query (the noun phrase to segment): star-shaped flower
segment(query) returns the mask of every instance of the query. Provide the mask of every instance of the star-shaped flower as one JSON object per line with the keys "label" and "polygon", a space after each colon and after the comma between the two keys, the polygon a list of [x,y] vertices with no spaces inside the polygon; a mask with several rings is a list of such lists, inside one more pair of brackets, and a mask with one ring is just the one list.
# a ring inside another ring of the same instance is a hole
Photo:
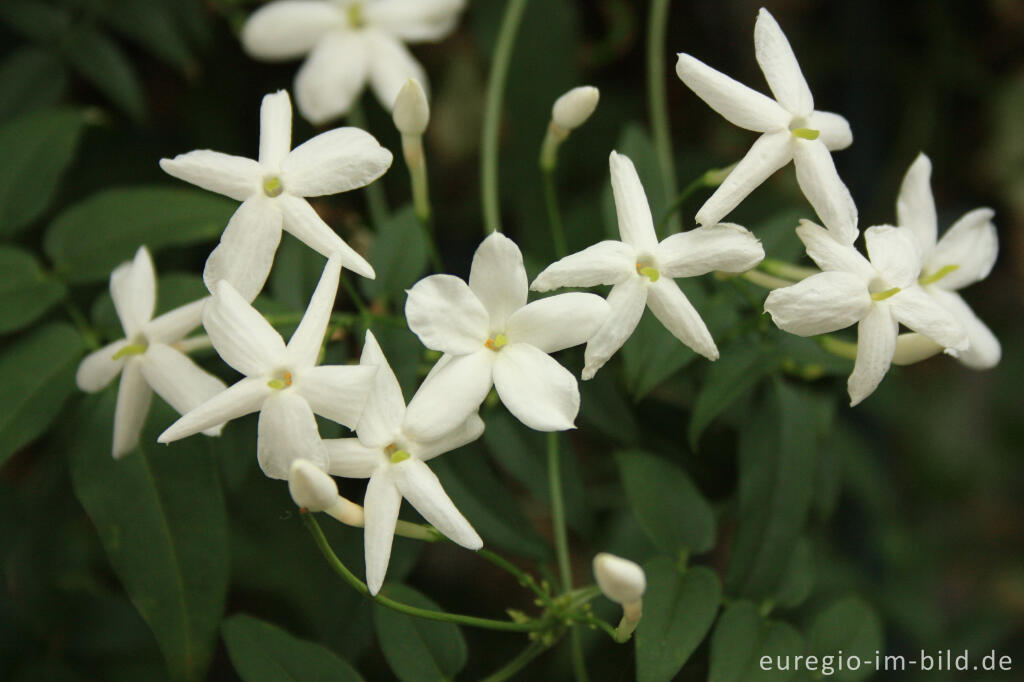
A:
{"label": "star-shaped flower", "polygon": [[[202,299],[175,309],[153,319],[156,297],[156,281],[153,263],[147,248],[139,247],[133,261],[118,266],[111,275],[110,290],[114,305],[126,337],[89,354],[78,367],[76,378],[79,389],[88,392],[100,391],[117,375],[121,375],[115,412],[112,453],[115,458],[123,456],[136,446],[147,415],[153,390],[179,413],[185,413],[224,389],[224,383],[202,369],[172,345],[200,324],[203,307],[208,299]],[[215,422],[204,427],[206,435],[218,435],[223,424]]]}
{"label": "star-shaped flower", "polygon": [[212,294],[218,281],[227,280],[247,301],[252,301],[262,288],[270,271],[283,228],[326,257],[339,255],[342,265],[372,279],[375,275],[369,263],[342,240],[318,215],[305,198],[334,194],[365,186],[380,177],[391,165],[393,155],[365,131],[352,127],[339,128],[323,133],[291,150],[291,104],[286,90],[264,96],[262,104],[258,161],[208,150],[198,150],[160,161],[161,168],[170,175],[242,202],[231,218],[218,245],[207,260],[203,277]]}
{"label": "star-shaped flower", "polygon": [[426,75],[422,67],[405,47],[404,43],[439,41],[451,32],[464,5],[464,0],[279,0],[257,10],[243,26],[241,38],[244,48],[254,58],[271,61],[291,60],[309,54],[296,76],[295,91],[300,112],[312,123],[319,124],[346,114],[368,81],[383,107],[390,111],[400,88],[411,77],[426,85]]}
{"label": "star-shaped flower", "polygon": [[851,245],[857,238],[857,210],[848,189],[839,177],[829,152],[851,145],[852,135],[847,120],[836,114],[814,110],[813,98],[789,43],[778,24],[767,10],[762,7],[755,24],[754,39],[756,58],[776,99],[772,99],[715,70],[688,54],[678,54],[677,73],[682,81],[711,107],[734,125],[762,134],[744,157],[697,213],[696,220],[701,225],[714,225],[735,208],[751,191],[792,160],[800,187],[822,221],[840,242]]}
{"label": "star-shaped flower", "polygon": [[748,231],[738,225],[720,224],[675,234],[658,243],[649,205],[638,175],[630,159],[613,151],[609,158],[612,186],[622,241],[607,240],[564,258],[545,269],[533,282],[531,289],[542,291],[563,287],[586,287],[601,284],[614,285],[608,297],[611,315],[586,346],[583,379],[590,379],[625,342],[633,332],[647,306],[674,336],[697,352],[712,360],[718,359],[718,350],[704,322],[672,278],[702,275],[712,271],[741,272],[752,268],[765,257],[759,241]]}
{"label": "star-shaped flower", "polygon": [[[159,442],[171,442],[252,412],[259,411],[258,458],[261,468],[269,478],[287,479],[294,452],[308,450],[304,457],[325,468],[322,451],[318,451],[314,413],[346,426],[355,426],[361,415],[377,369],[370,367],[340,366],[316,366],[338,287],[341,267],[338,257],[329,260],[300,323],[286,346],[280,334],[226,281],[218,282],[216,294],[203,310],[203,323],[214,347],[225,362],[246,377],[184,415],[160,435]],[[309,448],[296,447],[300,443],[309,443]]]}
{"label": "star-shaped flower", "polygon": [[569,293],[550,297],[527,304],[527,278],[521,252],[512,240],[497,232],[485,238],[474,255],[468,283],[452,275],[433,275],[421,280],[409,290],[405,310],[409,326],[425,346],[444,353],[408,406],[406,430],[423,440],[435,440],[454,429],[476,411],[493,385],[508,410],[526,425],[541,432],[571,429],[579,408],[579,390],[575,378],[548,354],[588,341],[609,314],[606,302],[595,294]]}
{"label": "star-shaped flower", "polygon": [[435,528],[456,543],[473,550],[481,548],[483,541],[450,500],[437,477],[424,462],[477,439],[483,433],[484,425],[477,414],[472,414],[453,430],[436,440],[424,441],[406,429],[406,407],[400,386],[374,336],[368,331],[360,362],[361,366],[379,368],[365,409],[356,429],[357,438],[329,439],[324,441],[329,459],[327,470],[332,475],[354,478],[369,478],[364,504],[366,578],[371,594],[376,594],[384,581],[400,506],[403,496]]}
{"label": "star-shaped flower", "polygon": [[[964,301],[956,291],[987,277],[998,255],[998,239],[992,219],[995,213],[989,208],[978,208],[963,215],[937,241],[937,219],[934,199],[930,186],[931,163],[926,155],[920,154],[908,169],[903,181],[897,203],[898,228],[908,231],[920,253],[922,265],[918,280],[922,290],[958,319],[967,331],[970,346],[957,356],[962,363],[974,369],[987,369],[995,366],[1001,358],[1000,342]],[[901,338],[901,342],[919,346],[935,346],[926,339]]]}
{"label": "star-shaped flower", "polygon": [[963,325],[917,285],[920,258],[910,236],[903,230],[890,226],[874,226],[864,232],[870,262],[853,247],[840,244],[822,227],[805,219],[796,230],[809,255],[823,271],[790,286],[774,290],[767,297],[765,308],[779,328],[800,336],[824,334],[858,323],[857,354],[854,369],[848,380],[848,390],[853,406],[876,390],[892,362],[900,323],[952,351],[964,351],[968,346],[968,337]]}

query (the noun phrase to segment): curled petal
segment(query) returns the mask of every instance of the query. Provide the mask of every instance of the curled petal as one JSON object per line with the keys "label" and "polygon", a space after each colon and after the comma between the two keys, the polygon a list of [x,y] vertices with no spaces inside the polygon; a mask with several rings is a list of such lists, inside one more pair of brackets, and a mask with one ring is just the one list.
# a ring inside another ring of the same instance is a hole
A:
{"label": "curled petal", "polygon": [[715,343],[700,315],[672,279],[662,278],[649,286],[647,304],[658,319],[675,337],[699,354],[711,360],[715,360],[720,356]]}
{"label": "curled petal", "polygon": [[634,274],[631,278],[613,287],[607,299],[610,310],[605,322],[588,343],[585,350],[585,366],[581,375],[584,380],[590,379],[625,342],[633,332],[639,322],[646,305],[648,293],[646,279]]}
{"label": "curled petal", "polygon": [[813,98],[789,42],[774,18],[766,9],[761,8],[755,24],[754,37],[755,55],[772,92],[783,107],[796,116],[804,117],[810,114],[814,108]]}
{"label": "curled petal", "polygon": [[383,471],[370,478],[364,500],[365,516],[364,547],[367,586],[371,594],[376,596],[383,584],[389,562],[395,529],[402,497],[389,475],[389,471]]}
{"label": "curled petal", "polygon": [[368,329],[360,360],[360,366],[377,368],[372,389],[357,427],[357,433],[361,441],[371,447],[382,448],[391,443],[400,429],[406,409],[401,387],[374,335]]}
{"label": "curled petal", "polygon": [[737,273],[746,271],[754,267],[764,259],[764,250],[759,240],[751,233],[741,226],[729,223],[721,223],[710,227],[701,227],[669,236],[658,245],[656,253],[662,276],[673,278],[698,276],[713,271],[719,271]]}
{"label": "curled petal", "polygon": [[369,447],[362,444],[358,438],[342,438],[340,439],[327,439],[323,441],[328,457],[328,465],[327,470],[331,475],[349,478],[369,478],[379,468],[387,462],[380,447]]}
{"label": "curled petal", "polygon": [[239,372],[248,376],[258,376],[278,369],[277,365],[285,358],[285,346],[280,334],[229,284],[223,280],[218,283],[216,295],[205,305],[203,312],[203,322],[212,344],[224,361]]}
{"label": "curled petal", "polygon": [[321,470],[326,470],[328,460],[326,450],[320,438],[314,415],[306,400],[296,392],[285,390],[275,392],[264,401],[259,415],[257,450],[258,462],[265,475],[273,479],[287,480],[293,462],[299,459],[308,460]]}
{"label": "curled petal", "polygon": [[390,111],[401,88],[411,78],[416,80],[427,90],[427,76],[423,68],[402,43],[386,33],[375,30],[367,30],[365,38],[369,59],[368,66],[370,85],[382,106],[385,110]]}
{"label": "curled petal", "polygon": [[475,352],[483,347],[490,331],[490,317],[479,297],[462,279],[449,275],[433,275],[419,281],[408,291],[405,312],[409,327],[426,347],[448,353],[459,355]]}
{"label": "curled petal", "polygon": [[793,154],[798,184],[806,197],[825,226],[841,243],[854,244],[858,235],[858,213],[849,190],[840,178],[828,149],[820,139],[814,140],[794,139]]}
{"label": "curled petal", "polygon": [[489,314],[490,331],[500,332],[504,327],[509,316],[527,303],[528,291],[528,282],[521,252],[515,242],[496,231],[484,239],[474,254],[469,279],[469,287]]}
{"label": "curled petal", "polygon": [[815,130],[819,131],[819,139],[829,151],[839,151],[852,145],[853,137],[849,122],[842,116],[831,112],[815,111],[805,119],[806,127]]}
{"label": "curled petal", "polygon": [[[180,352],[162,343],[149,345],[141,363],[142,373],[150,387],[164,400],[180,414],[185,414],[227,388],[225,384],[219,379],[201,368],[189,358]],[[218,424],[206,430],[208,435],[219,435],[222,424]]]}
{"label": "curled petal", "polygon": [[161,443],[168,443],[218,426],[231,420],[259,410],[264,401],[272,390],[261,377],[242,380],[215,395],[184,415],[162,433],[157,440]]}
{"label": "curled petal", "polygon": [[893,318],[887,304],[883,302],[874,305],[869,313],[858,324],[857,354],[854,369],[848,380],[848,390],[851,400],[851,406],[855,406],[871,394],[881,382],[890,367],[894,354],[898,328],[898,324]]}
{"label": "curled petal", "polygon": [[846,272],[857,275],[866,283],[870,283],[877,275],[873,266],[853,245],[841,242],[835,238],[834,234],[809,220],[801,220],[796,230],[797,235],[803,243],[810,258],[824,271]]}
{"label": "curled petal", "polygon": [[995,262],[998,252],[998,239],[995,226],[992,222],[993,210],[986,208],[980,208],[967,213],[951,226],[939,241],[928,265],[937,270],[946,265],[958,265],[957,269],[936,282],[936,286],[949,290],[957,290],[987,277]]}
{"label": "curled petal", "polygon": [[393,158],[391,152],[381,146],[373,136],[359,128],[345,127],[321,133],[288,153],[281,164],[282,182],[287,191],[298,196],[307,197],[337,194],[368,185],[386,172],[391,165]]}
{"label": "curled petal", "polygon": [[120,350],[129,344],[128,339],[122,339],[92,352],[83,359],[76,372],[76,384],[80,390],[90,393],[98,392],[110,383],[121,371],[127,361],[127,357],[113,358]]}
{"label": "curled petal", "polygon": [[957,293],[933,287],[930,292],[936,301],[959,321],[967,331],[970,347],[956,355],[959,361],[970,368],[980,370],[989,369],[998,364],[1001,358],[1001,346],[999,341],[987,326],[975,314]]}
{"label": "curled petal", "polygon": [[504,404],[515,417],[532,429],[540,431],[558,431],[572,429],[579,409],[579,391],[575,377],[550,356],[533,346],[525,343],[512,343],[501,350],[494,364],[494,383],[496,391]]}
{"label": "curled petal", "polygon": [[966,350],[969,342],[966,329],[955,316],[943,307],[920,287],[913,287],[902,291],[888,299],[893,317],[899,322],[914,331],[920,333],[946,348],[958,351]]}
{"label": "curled petal", "polygon": [[440,455],[454,450],[476,440],[483,434],[485,426],[478,414],[473,413],[463,423],[442,437],[431,441],[417,442],[413,445],[414,455],[423,462]]}
{"label": "curled petal", "polygon": [[742,84],[687,54],[679,54],[676,69],[677,74],[682,81],[713,109],[733,124],[745,129],[757,132],[786,130],[792,118],[792,114],[770,98]]}
{"label": "curled petal", "polygon": [[657,247],[657,239],[650,207],[640,179],[633,163],[627,156],[612,151],[609,158],[610,173],[617,218],[621,239],[642,254],[653,254]]}
{"label": "curled petal", "polygon": [[245,23],[241,32],[241,41],[246,53],[255,58],[265,60],[285,60],[297,58],[309,52],[324,35],[342,25],[344,17],[334,4],[317,0],[281,0],[265,5],[254,12]]}
{"label": "curled petal", "polygon": [[120,458],[136,447],[151,403],[152,392],[141,371],[141,360],[133,359],[126,363],[121,375],[114,415],[112,456],[116,459]]}
{"label": "curled petal", "polygon": [[937,219],[934,198],[930,185],[930,177],[932,168],[930,159],[921,152],[909,167],[903,179],[896,204],[896,212],[899,226],[910,230],[923,261],[927,262],[931,253],[935,247],[937,236]]}
{"label": "curled petal", "polygon": [[597,295],[585,293],[568,293],[552,296],[532,302],[516,311],[509,317],[506,332],[509,343],[524,342],[536,347],[546,353],[550,353],[587,342],[604,323],[610,312],[607,302]]}
{"label": "curled petal", "polygon": [[209,150],[198,150],[176,156],[172,159],[160,159],[159,166],[169,175],[205,189],[239,201],[243,201],[259,191],[259,184],[261,180],[261,170],[258,162],[248,158],[226,154]]}
{"label": "curled petal", "polygon": [[757,187],[778,170],[787,164],[793,157],[792,135],[787,130],[762,134],[754,143],[751,148],[699,210],[696,215],[696,223],[705,226],[712,226],[717,224]]}
{"label": "curled petal", "polygon": [[492,386],[493,367],[497,354],[485,347],[474,353],[462,356],[453,356],[439,369],[431,373],[408,404],[403,431],[415,440],[423,442],[437,440],[447,435],[479,408]]}
{"label": "curled petal", "polygon": [[921,261],[911,236],[905,231],[886,225],[872,227],[865,231],[865,244],[872,265],[883,278],[887,286],[904,289],[914,284],[921,270]]}
{"label": "curled petal", "polygon": [[368,53],[362,32],[346,32],[332,31],[323,36],[318,42],[296,75],[295,86],[296,103],[303,116],[314,125],[321,125],[330,120],[346,114],[365,85],[368,71]]}
{"label": "curled petal", "polygon": [[375,272],[368,262],[325,223],[306,199],[284,192],[276,200],[284,216],[284,228],[301,241],[327,258],[336,255],[340,257],[342,266],[371,279],[375,279]]}
{"label": "curled petal", "polygon": [[845,328],[857,322],[871,311],[872,301],[867,285],[859,276],[846,272],[823,272],[807,278],[793,285],[771,291],[765,302],[765,311],[771,315],[774,323],[782,330],[801,336],[811,336],[830,332]]}
{"label": "curled petal", "polygon": [[139,332],[152,319],[156,298],[156,282],[153,262],[147,249],[143,246],[137,250],[133,261],[121,264],[112,272],[110,282],[110,292],[118,316],[126,335],[130,338]]}
{"label": "curled petal", "polygon": [[206,261],[203,278],[208,289],[215,293],[217,284],[221,280],[229,282],[246,301],[253,301],[262,289],[269,274],[281,237],[282,215],[276,204],[257,195],[243,202],[232,216],[217,245]]}
{"label": "curled petal", "polygon": [[438,478],[425,463],[411,458],[392,467],[390,473],[397,489],[427,521],[443,534],[457,544],[472,550],[480,549],[483,545],[481,538],[455,506],[444,490]]}
{"label": "curled petal", "polygon": [[206,297],[174,309],[157,317],[145,326],[144,332],[150,343],[172,343],[180,340],[202,323],[202,310],[210,298]]}
{"label": "curled petal", "polygon": [[311,367],[316,364],[333,308],[339,284],[341,268],[340,258],[331,258],[327,262],[301,321],[293,334],[286,347],[291,363],[296,367]]}
{"label": "curled petal", "polygon": [[605,284],[618,284],[634,274],[636,262],[636,250],[631,246],[621,241],[607,240],[593,245],[579,252],[569,255],[550,265],[537,276],[531,285],[532,290],[542,292],[565,287],[588,287]]}
{"label": "curled petal", "polygon": [[315,413],[353,429],[358,423],[364,409],[377,371],[377,367],[349,366],[336,366],[332,365],[307,368],[297,373],[294,378],[294,387],[308,402]]}

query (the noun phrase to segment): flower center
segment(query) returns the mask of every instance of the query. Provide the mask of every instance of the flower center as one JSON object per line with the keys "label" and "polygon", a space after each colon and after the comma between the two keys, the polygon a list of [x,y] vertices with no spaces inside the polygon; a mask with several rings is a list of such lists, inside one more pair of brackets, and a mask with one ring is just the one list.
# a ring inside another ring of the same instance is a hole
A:
{"label": "flower center", "polygon": [[277,176],[269,176],[264,179],[263,186],[263,190],[268,197],[278,197],[283,191],[283,185],[281,179]]}
{"label": "flower center", "polygon": [[346,14],[348,22],[351,27],[356,29],[365,27],[366,23],[363,7],[361,2],[356,2],[346,7]]}
{"label": "flower center", "polygon": [[396,464],[409,459],[412,455],[407,451],[398,447],[395,443],[391,443],[384,448],[385,453],[389,456],[391,463]]}
{"label": "flower center", "polygon": [[946,265],[931,274],[926,276],[922,275],[917,282],[921,285],[926,285],[936,283],[961,267],[957,264],[949,264],[951,265]]}
{"label": "flower center", "polygon": [[821,132],[819,130],[803,127],[797,127],[790,130],[792,136],[795,137],[808,140],[817,140]]}
{"label": "flower center", "polygon": [[647,265],[643,263],[636,263],[636,269],[637,273],[649,279],[650,282],[656,282],[660,277],[660,273],[658,269],[650,265]]}
{"label": "flower center", "polygon": [[135,355],[140,355],[145,353],[148,347],[148,343],[146,339],[140,335],[140,336],[134,339],[133,342],[119,349],[112,357],[113,360],[118,360],[124,357]]}
{"label": "flower center", "polygon": [[292,386],[293,377],[291,372],[286,370],[281,370],[271,379],[266,383],[269,387],[276,390],[280,390]]}
{"label": "flower center", "polygon": [[503,334],[499,333],[485,342],[486,347],[493,351],[498,351],[508,343],[507,337]]}

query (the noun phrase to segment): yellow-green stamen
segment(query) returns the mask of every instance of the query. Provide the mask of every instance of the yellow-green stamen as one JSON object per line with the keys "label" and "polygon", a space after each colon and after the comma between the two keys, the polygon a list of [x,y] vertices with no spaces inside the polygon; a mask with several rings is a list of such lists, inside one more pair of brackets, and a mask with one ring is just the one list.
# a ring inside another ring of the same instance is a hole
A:
{"label": "yellow-green stamen", "polygon": [[292,386],[292,374],[289,372],[285,372],[277,378],[272,379],[267,382],[268,387],[276,390],[280,390]]}
{"label": "yellow-green stamen", "polygon": [[147,349],[147,344],[143,343],[135,343],[124,346],[113,355],[112,359],[117,360],[130,355],[142,355]]}
{"label": "yellow-green stamen", "polygon": [[390,454],[390,460],[392,464],[397,464],[410,458],[411,456],[409,452],[404,450],[397,450]]}
{"label": "yellow-green stamen", "polygon": [[920,277],[918,281],[920,285],[926,285],[938,282],[949,274],[957,270],[960,266],[957,264],[950,264],[943,267],[929,275]]}
{"label": "yellow-green stamen", "polygon": [[362,4],[357,2],[348,6],[346,10],[347,19],[351,28],[362,28],[366,25]]}
{"label": "yellow-green stamen", "polygon": [[283,191],[283,185],[279,177],[275,176],[271,176],[264,179],[263,187],[265,194],[270,197],[278,197]]}
{"label": "yellow-green stamen", "polygon": [[651,266],[644,266],[640,264],[636,264],[636,269],[638,273],[648,278],[652,283],[658,281],[660,274],[658,270]]}
{"label": "yellow-green stamen", "polygon": [[895,295],[901,291],[900,287],[894,287],[884,291],[870,294],[873,301],[881,301],[891,297]]}
{"label": "yellow-green stamen", "polygon": [[791,134],[795,137],[810,140],[816,140],[820,135],[820,131],[815,129],[806,128],[800,127],[802,128],[796,128],[791,130]]}
{"label": "yellow-green stamen", "polygon": [[507,344],[507,337],[503,334],[498,334],[493,338],[489,338],[485,343],[486,347],[493,351],[497,351]]}

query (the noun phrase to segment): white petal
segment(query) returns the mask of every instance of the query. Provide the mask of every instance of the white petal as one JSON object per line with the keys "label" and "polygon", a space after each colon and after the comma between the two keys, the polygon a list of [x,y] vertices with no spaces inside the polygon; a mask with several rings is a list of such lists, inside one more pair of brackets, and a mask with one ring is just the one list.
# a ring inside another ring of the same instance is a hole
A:
{"label": "white petal", "polygon": [[870,313],[858,323],[857,355],[853,371],[848,380],[848,390],[851,400],[851,406],[858,404],[872,393],[881,382],[888,370],[894,356],[898,325],[893,318],[886,303],[882,302],[874,305]]}
{"label": "white petal", "polygon": [[330,508],[338,502],[339,495],[335,481],[326,473],[312,462],[305,459],[297,459],[292,462],[289,472],[288,479],[289,491],[296,505],[311,512],[319,512]]}
{"label": "white petal", "polygon": [[287,480],[293,461],[305,458],[321,469],[327,469],[327,452],[320,438],[314,415],[308,403],[297,392],[286,390],[273,392],[263,403],[259,416],[257,450],[258,462],[265,475],[271,478]]}
{"label": "white petal", "polygon": [[357,427],[357,433],[361,441],[369,446],[379,448],[384,447],[393,442],[400,428],[405,415],[405,402],[400,385],[374,335],[368,329],[360,359],[360,366],[377,368],[373,385],[364,410]]}
{"label": "white petal", "polygon": [[373,136],[359,128],[344,127],[328,131],[312,138],[290,152],[281,164],[283,184],[289,193],[304,197],[331,195],[366,186],[384,174],[392,164],[392,153],[381,146]]}
{"label": "white petal", "polygon": [[174,309],[155,318],[146,325],[143,331],[150,343],[172,343],[180,340],[201,324],[203,308],[209,300],[209,296]]}
{"label": "white petal", "polygon": [[593,245],[581,251],[565,257],[545,268],[535,279],[531,285],[532,290],[542,292],[565,287],[588,287],[605,284],[616,284],[635,274],[636,252],[632,246],[620,241],[606,240]]}
{"label": "white petal", "polygon": [[490,319],[483,303],[464,281],[451,275],[433,275],[420,280],[409,290],[405,308],[405,314],[410,328],[427,348],[458,355],[474,352],[482,348],[488,337]]}
{"label": "white petal", "polygon": [[210,150],[198,150],[178,155],[172,159],[162,158],[158,164],[165,172],[174,177],[241,202],[260,190],[261,172],[258,162],[252,159],[230,155]]}
{"label": "white petal", "polygon": [[482,241],[474,254],[469,279],[469,287],[489,314],[490,332],[502,332],[509,315],[526,303],[528,295],[528,282],[521,252],[515,242],[498,232],[494,232]]}
{"label": "white petal", "polygon": [[327,262],[301,321],[286,346],[290,363],[297,367],[311,367],[316,364],[334,305],[340,279],[341,265],[339,258],[331,258]]}
{"label": "white petal", "polygon": [[970,344],[966,350],[960,352],[957,357],[960,362],[973,369],[989,369],[998,364],[1001,358],[1001,346],[998,340],[991,331],[974,313],[971,309],[957,293],[932,287],[930,293],[938,303],[955,317],[967,331]]}
{"label": "white petal", "polygon": [[349,246],[343,239],[328,226],[305,199],[286,192],[275,199],[284,216],[284,228],[301,241],[327,258],[338,254],[344,267],[371,279],[375,278],[375,272],[366,259]]}
{"label": "white petal", "polygon": [[705,226],[716,225],[756,188],[793,158],[792,136],[788,130],[763,134],[755,141],[751,148],[697,212],[696,223]]}
{"label": "white petal", "polygon": [[937,237],[937,219],[934,198],[930,185],[930,177],[932,168],[930,159],[921,152],[909,167],[902,181],[896,205],[898,226],[908,228],[913,235],[923,261],[927,262],[935,246]]}
{"label": "white petal", "polygon": [[118,317],[126,334],[130,338],[142,330],[145,324],[151,320],[155,306],[156,294],[156,282],[153,264],[148,250],[143,246],[138,249],[133,260],[120,265],[112,272],[110,282],[110,291]]}
{"label": "white petal", "polygon": [[573,375],[547,354],[535,347],[525,343],[513,343],[500,350],[494,366],[494,383],[497,393],[508,410],[518,419],[532,429],[540,431],[558,431],[572,429],[579,409],[579,393],[577,381]]}
{"label": "white petal", "polygon": [[498,354],[483,347],[480,351],[467,355],[453,357],[441,368],[428,377],[408,404],[403,430],[418,441],[428,441],[440,439],[456,428],[475,412],[486,397],[492,385],[493,366]]}
{"label": "white petal", "polygon": [[853,244],[858,236],[858,213],[849,190],[840,178],[828,149],[821,140],[808,140],[793,138],[793,155],[798,183],[803,193],[827,229],[842,243]]}
{"label": "white petal", "polygon": [[364,497],[365,519],[364,541],[365,547],[366,582],[371,595],[376,595],[383,584],[390,557],[394,533],[402,497],[392,481],[385,471],[371,477]]}
{"label": "white petal", "polygon": [[151,403],[152,391],[142,374],[140,360],[134,358],[125,364],[121,376],[116,403],[113,430],[113,441],[112,454],[114,458],[120,458],[136,447]]}
{"label": "white petal", "polygon": [[865,231],[865,244],[872,265],[884,279],[887,286],[892,287],[907,288],[915,283],[921,269],[920,257],[910,235],[906,231],[887,225],[872,227]]}
{"label": "white petal", "polygon": [[609,159],[611,180],[619,230],[622,241],[631,246],[642,255],[653,254],[658,244],[650,207],[640,179],[632,162],[627,156],[611,151]]}
{"label": "white petal", "polygon": [[[162,343],[156,343],[149,346],[141,361],[141,370],[150,387],[165,401],[180,414],[185,414],[226,389],[224,382],[201,368],[189,358],[180,352]],[[216,425],[209,430],[208,435],[218,435],[222,425]]]}
{"label": "white petal", "polygon": [[941,288],[951,290],[959,289],[986,278],[994,265],[998,252],[998,239],[995,227],[992,222],[993,210],[986,208],[980,208],[967,213],[951,226],[939,241],[929,263],[930,269],[937,270],[945,265],[959,265],[958,269],[950,273],[935,284]]}
{"label": "white petal", "polygon": [[241,42],[246,52],[252,57],[263,60],[286,60],[299,57],[309,52],[324,35],[342,25],[345,18],[334,4],[320,0],[280,0],[260,7],[248,18],[241,31]]}
{"label": "white petal", "polygon": [[810,114],[814,108],[813,98],[789,42],[774,18],[766,9],[761,7],[755,24],[754,37],[755,55],[771,90],[780,104],[795,116],[804,117]]}
{"label": "white petal", "polygon": [[327,439],[323,441],[328,457],[328,466],[327,470],[331,475],[349,478],[369,478],[381,465],[386,463],[386,459],[380,447],[368,447],[362,444],[358,438],[342,438],[340,439]]}
{"label": "white petal", "polygon": [[801,220],[796,230],[797,235],[805,246],[808,256],[824,271],[846,272],[857,275],[867,284],[878,275],[873,266],[853,245],[840,242],[835,238],[834,234],[809,220]]}
{"label": "white petal", "polygon": [[611,310],[604,299],[594,294],[575,292],[552,296],[532,302],[518,310],[509,317],[506,329],[508,344],[523,342],[536,347],[546,353],[550,353],[587,342],[605,322]]}
{"label": "white petal", "polygon": [[854,138],[848,121],[841,115],[829,112],[815,111],[805,119],[805,127],[819,131],[819,140],[831,151],[841,150],[850,146]]}
{"label": "white petal", "polygon": [[292,123],[292,110],[290,98],[286,90],[281,90],[264,96],[261,104],[260,117],[260,136],[258,160],[265,167],[276,168],[290,151],[291,147]]}
{"label": "white petal", "polygon": [[359,421],[367,400],[377,368],[373,367],[347,366],[330,365],[304,369],[296,373],[293,380],[295,389],[307,400],[315,413],[353,429]]}
{"label": "white petal", "polygon": [[651,284],[648,289],[647,305],[659,320],[674,336],[696,352],[711,360],[715,360],[720,356],[715,343],[700,315],[671,278],[663,277]]}
{"label": "white petal", "polygon": [[845,328],[864,318],[871,311],[872,301],[867,285],[862,278],[847,272],[823,272],[807,278],[793,285],[771,291],[765,302],[765,311],[771,315],[774,323],[782,330],[801,336],[813,336]]}
{"label": "white petal", "polygon": [[295,86],[296,103],[303,116],[314,125],[320,125],[347,113],[366,83],[368,63],[368,52],[362,32],[348,32],[332,31],[325,35],[316,45],[296,75]]}
{"label": "white petal", "polygon": [[954,315],[948,311],[920,287],[915,286],[901,291],[887,300],[894,318],[907,327],[929,338],[945,347],[958,351],[966,350],[969,342],[966,329]]}
{"label": "white petal", "polygon": [[721,223],[713,226],[701,227],[669,236],[657,246],[656,255],[661,276],[672,278],[698,276],[713,271],[734,272],[744,272],[754,267],[764,259],[764,250],[759,240],[751,233],[740,225],[729,223]]}
{"label": "white petal", "polygon": [[126,357],[121,357],[116,360],[112,357],[130,343],[127,339],[122,339],[92,352],[81,361],[76,373],[76,384],[80,390],[90,393],[96,392],[104,388],[120,373],[126,362]]}
{"label": "white petal", "polygon": [[786,130],[792,118],[791,113],[787,111],[774,100],[742,84],[687,54],[680,53],[677,58],[676,73],[682,81],[713,109],[733,124],[751,131],[760,132]]}
{"label": "white petal", "polygon": [[461,424],[444,436],[435,440],[425,441],[413,441],[410,445],[412,454],[420,460],[426,461],[440,455],[454,450],[476,440],[483,434],[485,426],[478,414],[474,413]]}
{"label": "white petal", "polygon": [[454,28],[459,15],[465,4],[465,0],[378,0],[363,7],[368,23],[406,42],[438,41],[448,35]]}
{"label": "white petal", "polygon": [[205,284],[211,292],[215,292],[218,281],[227,280],[246,301],[253,301],[262,289],[269,274],[280,241],[283,217],[275,202],[269,201],[257,195],[242,203],[232,216],[220,238],[220,242],[207,259],[203,274]]}
{"label": "white petal", "polygon": [[584,380],[590,379],[625,342],[634,331],[645,309],[648,293],[647,279],[639,275],[635,275],[612,288],[607,299],[610,310],[606,321],[590,340],[585,348],[585,366],[581,375]]}
{"label": "white petal", "polygon": [[368,68],[370,84],[382,107],[389,112],[404,83],[411,78],[416,80],[427,90],[427,75],[423,68],[402,43],[386,33],[375,30],[367,30],[365,39],[369,56]]}
{"label": "white petal", "polygon": [[210,429],[231,420],[259,410],[263,402],[272,391],[263,378],[248,378],[240,381],[214,396],[180,418],[158,437],[158,443],[168,443]]}
{"label": "white petal", "polygon": [[277,370],[285,355],[285,344],[279,333],[229,284],[223,280],[218,283],[216,295],[205,305],[203,312],[203,323],[214,347],[225,362],[245,376],[258,376]]}
{"label": "white petal", "polygon": [[443,534],[457,544],[472,550],[480,549],[483,545],[482,539],[458,510],[445,492],[439,480],[426,464],[413,458],[392,466],[390,473],[398,490],[427,521]]}
{"label": "white petal", "polygon": [[902,366],[914,364],[931,357],[943,351],[943,347],[923,335],[913,332],[899,334],[896,341],[893,360],[893,364]]}

